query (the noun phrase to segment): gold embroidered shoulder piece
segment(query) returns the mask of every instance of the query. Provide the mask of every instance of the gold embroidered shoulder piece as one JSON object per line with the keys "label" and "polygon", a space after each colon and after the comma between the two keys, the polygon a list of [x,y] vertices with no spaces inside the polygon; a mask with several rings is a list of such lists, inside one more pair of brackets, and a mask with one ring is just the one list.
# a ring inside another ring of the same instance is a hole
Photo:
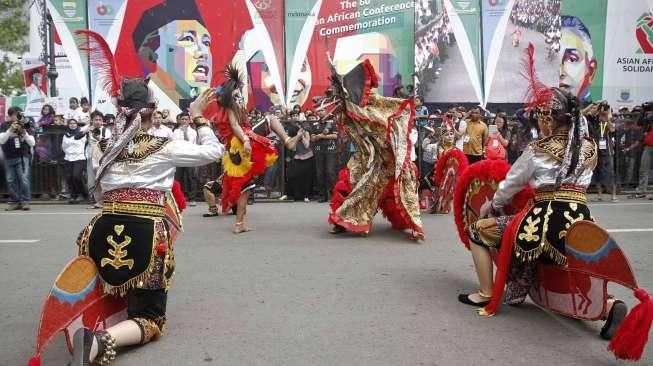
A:
{"label": "gold embroidered shoulder piece", "polygon": [[[534,152],[538,152],[547,154],[559,161],[563,161],[568,139],[567,136],[562,134],[557,134],[534,141],[530,145]],[[588,138],[584,138],[582,144],[581,152],[584,156],[585,164],[591,164],[591,162],[595,161],[597,157],[597,148],[595,142]]]}
{"label": "gold embroidered shoulder piece", "polygon": [[[138,133],[132,140],[121,152],[115,160],[117,162],[123,162],[127,161],[131,162],[136,161],[140,161],[161,150],[170,140],[167,138],[154,136],[143,133]],[[101,151],[104,152],[107,146],[107,140],[101,140],[99,144]]]}

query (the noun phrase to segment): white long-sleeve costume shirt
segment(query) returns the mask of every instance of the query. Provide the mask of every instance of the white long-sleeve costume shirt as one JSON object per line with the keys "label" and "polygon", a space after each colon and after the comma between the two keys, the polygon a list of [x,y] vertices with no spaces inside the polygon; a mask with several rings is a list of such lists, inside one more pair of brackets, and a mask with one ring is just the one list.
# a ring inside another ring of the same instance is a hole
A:
{"label": "white long-sleeve costume shirt", "polygon": [[[493,198],[492,205],[495,209],[500,210],[505,206],[511,202],[513,197],[522,190],[528,183],[535,190],[544,188],[554,186],[556,182],[557,174],[561,165],[561,161],[560,157],[553,154],[542,151],[534,147],[533,143],[526,148],[522,154],[512,166],[505,179],[500,184]],[[578,187],[587,188],[591,182],[593,171],[596,165],[596,143],[585,140],[583,143],[582,153],[586,154],[583,170],[578,177],[571,176],[563,179],[562,184],[573,185]],[[565,145],[561,145],[559,148],[566,146],[566,139],[563,139]]]}
{"label": "white long-sleeve costume shirt", "polygon": [[[180,140],[170,140],[158,151],[153,153],[141,160],[135,161],[128,160],[115,162],[101,179],[102,192],[123,188],[141,188],[164,191],[170,191],[172,186],[176,167],[188,167],[201,166],[214,162],[224,154],[224,147],[219,141],[211,129],[207,127],[202,127],[197,130],[198,144],[192,142]],[[102,153],[98,144],[94,151],[93,160],[93,167],[97,170]],[[131,148],[128,144],[127,149]]]}

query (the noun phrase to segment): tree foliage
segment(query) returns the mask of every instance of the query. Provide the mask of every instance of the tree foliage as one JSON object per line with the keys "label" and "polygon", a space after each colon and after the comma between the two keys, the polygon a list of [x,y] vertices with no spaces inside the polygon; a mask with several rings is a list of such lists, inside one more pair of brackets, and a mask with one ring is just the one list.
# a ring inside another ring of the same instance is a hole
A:
{"label": "tree foliage", "polygon": [[0,95],[5,95],[20,94],[24,93],[24,83],[20,64],[16,56],[22,55],[23,53],[28,51],[27,37],[29,32],[27,0],[0,0],[0,55],[3,55],[0,59]]}

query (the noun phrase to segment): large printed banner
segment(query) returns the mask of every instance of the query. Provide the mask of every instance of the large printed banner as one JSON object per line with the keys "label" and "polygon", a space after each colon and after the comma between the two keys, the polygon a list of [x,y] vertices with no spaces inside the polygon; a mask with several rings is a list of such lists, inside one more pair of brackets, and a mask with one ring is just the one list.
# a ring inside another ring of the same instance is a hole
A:
{"label": "large printed banner", "polygon": [[[224,68],[232,62],[248,73],[249,105],[265,110],[275,105],[310,107],[329,85],[328,53],[341,74],[365,58],[370,59],[380,75],[379,92],[385,95],[409,94],[411,83],[427,103],[521,103],[524,98],[526,83],[522,76],[524,51],[529,42],[535,45],[535,65],[542,82],[567,88],[585,102],[607,99],[611,104],[631,106],[653,98],[652,59],[653,30],[652,0],[630,0],[627,7],[619,0],[562,0],[237,0],[220,3],[218,8],[214,0],[46,0],[56,27],[56,53],[66,57],[57,58],[59,96],[92,96],[92,105],[104,112],[114,112],[109,98],[96,84],[94,69],[89,72],[86,57],[78,52],[72,35],[75,30],[88,27],[103,35],[116,55],[120,73],[127,76],[149,76],[161,108],[176,113],[187,106],[201,91],[222,82]],[[40,54],[36,28],[39,16],[32,11],[30,43],[35,44],[31,57]]]}
{"label": "large printed banner", "polygon": [[653,100],[653,27],[652,2],[644,0],[631,0],[626,7],[619,1],[612,0],[608,2],[605,35],[605,56],[603,60],[603,97],[616,106],[626,106],[630,107],[643,102]]}
{"label": "large printed banner", "polygon": [[323,95],[329,84],[330,70],[327,61],[327,53],[332,58],[337,71],[342,74],[348,72],[358,63],[368,58],[374,66],[379,76],[379,93],[388,96],[398,93],[407,93],[399,87],[411,84],[414,67],[414,34],[405,30],[412,29],[414,18],[414,2],[403,0],[365,0],[353,1],[287,0],[285,4],[286,20],[286,78],[288,87],[286,91],[286,104],[310,106],[315,96]]}
{"label": "large printed banner", "polygon": [[104,37],[113,51],[121,74],[128,76],[149,76],[161,109],[168,109],[174,114],[185,108],[204,89],[218,84],[223,78],[223,71],[229,63],[234,63],[248,74],[250,106],[266,109],[274,105],[311,107],[315,96],[323,95],[329,84],[328,52],[334,60],[338,71],[344,73],[366,57],[370,59],[381,76],[379,92],[385,95],[406,91],[398,87],[410,84],[414,68],[413,35],[414,0],[367,0],[345,1],[307,0],[238,0],[220,3],[218,9],[214,0],[76,0],[72,1],[48,0],[48,7],[52,13],[61,47],[67,57],[68,68],[74,76],[72,81],[68,75],[61,75],[57,81],[62,96],[92,96],[92,106],[104,112],[114,112],[107,94],[97,86],[94,69],[88,74],[86,56],[77,51],[73,38],[74,30],[88,27]]}
{"label": "large printed banner", "polygon": [[[590,2],[582,0],[426,0],[421,0],[416,5],[415,47],[416,82],[419,94],[431,103],[467,102],[490,103],[523,103],[527,83],[522,74],[525,69],[523,64],[524,50],[530,42],[535,45],[535,67],[540,78],[545,84],[565,88],[578,97],[584,103],[606,99],[613,107],[632,106],[653,99],[653,1],[649,0],[631,0],[626,7],[621,0],[597,0]],[[479,37],[483,54],[479,58],[475,52]],[[480,16],[474,9],[480,6]]]}
{"label": "large printed banner", "polygon": [[480,34],[480,0],[465,1],[461,0],[422,0],[417,3],[416,9],[415,42],[415,81],[417,93],[423,97],[426,102],[473,102],[480,103],[483,99],[482,68]]}
{"label": "large printed banner", "polygon": [[[585,103],[603,99],[603,90],[605,62],[610,60],[604,60],[604,51],[607,44],[615,40],[621,42],[621,38],[606,39],[606,18],[613,18],[614,14],[607,13],[608,0],[596,0],[592,2],[592,6],[587,6],[587,2],[582,0],[565,0],[562,4],[561,32],[562,36],[560,41],[561,47],[560,58],[559,85],[567,89]],[[631,5],[639,1],[635,0],[630,2]],[[613,4],[618,2],[612,1]]]}
{"label": "large printed banner", "polygon": [[83,29],[88,27],[87,18],[87,0],[47,0],[46,3],[55,25],[55,40],[57,44],[55,51],[57,55],[57,70],[59,75],[56,81],[58,92],[61,95],[67,97],[89,97],[88,68],[88,63],[85,57],[82,57],[78,51],[73,37],[74,33],[77,29]]}
{"label": "large printed banner", "polygon": [[[127,0],[88,0],[88,27],[104,37],[112,50],[115,51],[122,24]],[[97,86],[96,73],[91,72],[90,77],[90,90],[93,97],[91,104],[93,108],[105,113],[115,113],[115,109],[107,93]]]}

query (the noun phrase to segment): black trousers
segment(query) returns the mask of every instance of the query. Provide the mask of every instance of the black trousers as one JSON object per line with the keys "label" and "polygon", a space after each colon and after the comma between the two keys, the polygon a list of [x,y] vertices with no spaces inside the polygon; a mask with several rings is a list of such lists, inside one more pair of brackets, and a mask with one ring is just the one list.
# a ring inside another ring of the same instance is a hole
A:
{"label": "black trousers", "polygon": [[179,181],[183,192],[187,199],[193,201],[199,199],[199,186],[196,173],[195,168],[191,167],[181,167],[176,169],[175,175],[175,179]]}
{"label": "black trousers", "polygon": [[305,198],[310,198],[312,192],[313,180],[313,170],[314,158],[312,157],[305,160],[293,159],[290,165],[288,178],[289,186],[288,193],[296,200],[301,200]]}
{"label": "black trousers", "polygon": [[154,320],[165,319],[167,299],[167,292],[163,289],[152,290],[135,288],[128,292],[128,308],[127,310],[129,319],[138,318],[144,318]]}
{"label": "black trousers", "polygon": [[75,161],[65,161],[64,165],[65,167],[66,181],[70,192],[71,200],[81,196],[87,197],[87,191],[85,183],[84,174],[84,170],[86,166],[86,160],[79,160]]}
{"label": "black trousers", "polygon": [[315,156],[315,168],[316,172],[315,176],[316,182],[316,187],[318,192],[324,199],[328,199],[330,195],[337,178],[337,170],[338,157],[336,151],[331,151],[327,152],[317,152]]}

